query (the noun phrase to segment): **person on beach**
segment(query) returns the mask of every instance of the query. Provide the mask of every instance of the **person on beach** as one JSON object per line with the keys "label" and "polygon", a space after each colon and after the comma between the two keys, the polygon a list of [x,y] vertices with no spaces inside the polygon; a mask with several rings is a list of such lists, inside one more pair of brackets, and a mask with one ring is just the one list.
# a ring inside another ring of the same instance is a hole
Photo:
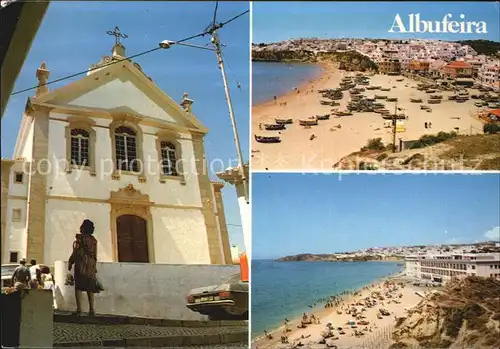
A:
{"label": "person on beach", "polygon": [[426,122],[424,124],[426,130],[428,127],[428,123]]}
{"label": "person on beach", "polygon": [[73,315],[81,316],[81,310],[82,292],[86,292],[89,304],[89,316],[95,316],[94,301],[94,294],[101,291],[96,278],[97,248],[97,241],[93,235],[95,227],[92,221],[85,219],[80,227],[80,233],[75,236],[75,240],[73,244],[73,251],[69,259],[68,266],[70,272],[74,264],[75,295],[76,303],[76,311]]}

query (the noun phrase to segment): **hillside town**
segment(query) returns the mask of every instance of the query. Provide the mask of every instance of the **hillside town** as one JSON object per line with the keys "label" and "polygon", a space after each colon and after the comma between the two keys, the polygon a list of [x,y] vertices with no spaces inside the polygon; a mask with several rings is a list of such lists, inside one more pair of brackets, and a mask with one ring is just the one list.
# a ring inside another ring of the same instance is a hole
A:
{"label": "hillside town", "polygon": [[310,51],[316,54],[321,53],[355,51],[368,57],[378,65],[380,73],[397,75],[406,72],[411,72],[421,75],[439,78],[452,78],[469,79],[474,84],[496,91],[500,91],[500,81],[499,76],[500,68],[499,51],[489,55],[479,53],[469,45],[456,42],[450,42],[438,40],[424,40],[418,39],[404,40],[350,39],[334,39],[302,38],[266,44],[253,44],[252,52],[258,52],[263,50],[294,51]]}

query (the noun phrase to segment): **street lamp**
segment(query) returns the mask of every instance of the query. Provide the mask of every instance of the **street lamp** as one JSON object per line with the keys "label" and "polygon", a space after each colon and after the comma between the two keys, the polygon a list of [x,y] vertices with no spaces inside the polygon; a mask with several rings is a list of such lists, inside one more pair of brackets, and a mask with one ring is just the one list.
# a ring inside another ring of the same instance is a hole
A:
{"label": "street lamp", "polygon": [[216,53],[218,60],[218,64],[221,71],[229,112],[229,113],[233,128],[234,138],[239,163],[238,170],[242,180],[246,201],[249,202],[249,197],[248,180],[244,170],[244,165],[236,122],[234,115],[233,108],[228,85],[220,46],[221,46],[216,34],[216,30],[215,29],[210,32],[212,36],[211,40],[213,48],[179,42],[168,40],[160,41],[159,46],[164,49],[169,49],[174,45],[178,45],[201,49],[211,51]]}

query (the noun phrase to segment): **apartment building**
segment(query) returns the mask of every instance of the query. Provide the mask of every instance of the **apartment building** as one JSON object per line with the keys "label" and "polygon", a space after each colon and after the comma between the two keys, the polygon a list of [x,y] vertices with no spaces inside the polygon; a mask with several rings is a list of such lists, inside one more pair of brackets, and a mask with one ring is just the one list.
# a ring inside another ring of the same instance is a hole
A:
{"label": "apartment building", "polygon": [[480,84],[486,87],[490,87],[496,90],[500,90],[500,64],[484,64],[479,68],[478,73],[478,80]]}
{"label": "apartment building", "polygon": [[476,254],[463,254],[429,255],[410,255],[405,257],[405,271],[407,275],[422,279],[440,282],[448,280],[454,277],[464,277],[473,275],[483,277],[491,277],[500,279],[500,255],[493,253],[480,253]]}
{"label": "apartment building", "polygon": [[401,73],[401,63],[399,59],[384,59],[379,62],[378,63],[379,73],[383,74],[392,75],[396,75]]}

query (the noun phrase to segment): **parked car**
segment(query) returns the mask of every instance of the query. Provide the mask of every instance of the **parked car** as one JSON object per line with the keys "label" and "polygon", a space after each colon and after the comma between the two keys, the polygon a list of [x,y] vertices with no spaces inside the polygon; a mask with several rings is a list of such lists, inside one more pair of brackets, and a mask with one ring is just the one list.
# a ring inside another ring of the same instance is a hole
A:
{"label": "parked car", "polygon": [[192,289],[187,297],[187,307],[191,310],[199,313],[203,315],[208,315],[210,320],[248,320],[248,293],[249,291],[248,282],[241,281],[240,274],[235,274],[230,277],[222,284]]}
{"label": "parked car", "polygon": [[1,271],[2,289],[5,288],[13,286],[12,283],[12,278],[14,270],[20,265],[18,264],[3,264],[1,267]]}

